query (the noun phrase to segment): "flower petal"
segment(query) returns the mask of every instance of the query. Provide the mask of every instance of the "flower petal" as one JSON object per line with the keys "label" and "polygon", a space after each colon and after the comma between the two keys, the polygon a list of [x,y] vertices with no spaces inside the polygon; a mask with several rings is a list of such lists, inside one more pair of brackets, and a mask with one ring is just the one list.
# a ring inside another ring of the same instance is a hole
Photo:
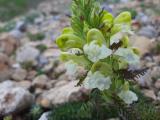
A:
{"label": "flower petal", "polygon": [[103,75],[98,71],[93,73],[90,71],[85,79],[83,85],[84,83],[84,87],[90,89],[97,88],[101,90],[109,89],[112,82],[111,81],[110,77],[106,77]]}
{"label": "flower petal", "polygon": [[101,45],[101,46],[96,43],[96,41],[91,42],[90,44],[86,44],[83,49],[84,49],[84,53],[87,55],[88,59],[92,61],[92,62],[96,62],[100,60],[101,59],[103,59],[111,55],[112,54],[112,50],[111,50],[104,45]]}
{"label": "flower petal", "polygon": [[71,60],[67,62],[66,61],[65,65],[67,72],[68,75],[75,75],[76,74],[78,65],[74,62]]}
{"label": "flower petal", "polygon": [[129,65],[133,66],[131,65],[135,66],[139,65],[140,61],[140,60],[139,56],[134,53],[132,49],[126,48],[120,48],[115,52],[115,56],[116,55],[120,56],[124,58],[124,60],[126,60],[129,64]]}
{"label": "flower petal", "polygon": [[128,90],[129,91],[123,91],[125,90],[121,91],[118,95],[126,104],[132,104],[133,102],[138,100],[138,99],[137,95],[133,92]]}
{"label": "flower petal", "polygon": [[117,33],[112,36],[111,35],[110,41],[110,45],[112,45],[114,43],[119,43],[122,38],[123,38],[123,34],[120,32]]}

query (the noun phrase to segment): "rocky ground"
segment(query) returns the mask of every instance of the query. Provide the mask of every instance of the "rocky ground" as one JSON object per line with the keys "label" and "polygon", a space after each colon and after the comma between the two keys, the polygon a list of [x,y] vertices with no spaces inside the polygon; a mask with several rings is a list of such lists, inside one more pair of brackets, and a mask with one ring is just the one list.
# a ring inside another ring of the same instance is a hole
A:
{"label": "rocky ground", "polygon": [[[40,3],[37,8],[29,11],[24,15],[17,17],[12,20],[8,22],[0,22],[0,28],[2,28],[0,35],[0,117],[5,116],[12,115],[13,119],[18,120],[23,120],[22,112],[27,110],[33,105],[37,104],[41,106],[48,111],[51,107],[53,105],[75,100],[82,99],[88,91],[81,87],[75,87],[77,81],[72,78],[71,76],[67,76],[65,72],[64,64],[59,61],[58,58],[60,52],[55,44],[55,39],[60,33],[62,28],[69,26],[69,18],[70,12],[69,8],[70,0],[63,0],[59,1],[53,0],[49,0]],[[133,28],[136,34],[131,37],[131,44],[134,46],[139,48],[141,53],[141,58],[142,68],[149,68],[145,75],[137,79],[141,87],[144,94],[149,97],[156,101],[160,100],[160,12],[156,13],[159,9],[160,0],[149,1],[151,0],[146,0],[143,2],[135,0],[131,2],[128,0],[118,0],[121,1],[117,4],[109,1],[105,3],[101,6],[110,11],[114,14],[116,14],[121,10],[129,8],[135,10],[131,12],[136,16],[133,16]],[[46,113],[38,120],[48,120],[44,117],[48,114]]]}

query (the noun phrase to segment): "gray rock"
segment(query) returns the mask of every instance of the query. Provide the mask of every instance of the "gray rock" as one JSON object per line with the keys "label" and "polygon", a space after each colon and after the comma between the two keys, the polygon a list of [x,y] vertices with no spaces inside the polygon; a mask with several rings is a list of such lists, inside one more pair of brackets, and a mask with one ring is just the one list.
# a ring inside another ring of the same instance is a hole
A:
{"label": "gray rock", "polygon": [[151,71],[150,70],[151,77],[156,79],[160,77],[160,66],[157,66],[153,67]]}
{"label": "gray rock", "polygon": [[25,79],[30,80],[32,81],[36,76],[37,74],[37,71],[33,70],[31,71],[29,71],[27,75],[27,78]]}
{"label": "gray rock", "polygon": [[42,16],[35,18],[34,23],[37,25],[39,25],[43,23],[44,19],[44,17]]}
{"label": "gray rock", "polygon": [[35,95],[37,96],[43,93],[45,91],[41,88],[36,88],[34,92]]}
{"label": "gray rock", "polygon": [[39,75],[41,76],[37,76],[33,81],[32,85],[37,88],[42,88],[42,89],[46,87],[49,79],[46,75]]}
{"label": "gray rock", "polygon": [[54,73],[58,75],[59,75],[65,72],[66,71],[65,67],[63,63],[62,63],[60,64],[59,65],[59,66],[55,68]]}
{"label": "gray rock", "polygon": [[158,89],[160,89],[160,79],[158,79],[155,83],[155,87]]}
{"label": "gray rock", "polygon": [[8,55],[9,56],[13,54],[17,48],[18,47],[18,43],[16,39],[14,37],[7,35],[9,36],[6,36],[2,38],[0,38],[0,52],[2,52]]}
{"label": "gray rock", "polygon": [[10,81],[6,81],[0,84],[0,112],[0,114],[3,116],[9,114],[20,112],[27,108],[31,106],[34,100],[34,98],[27,90],[22,88],[23,87],[17,87],[15,83]]}
{"label": "gray rock", "polygon": [[142,27],[138,33],[140,35],[145,36],[149,38],[153,38],[157,36],[157,34],[156,30],[153,26],[149,25],[148,26]]}
{"label": "gray rock", "polygon": [[138,16],[137,14],[136,19],[137,20],[141,23],[144,24],[148,24],[150,21],[149,17],[143,13],[142,12],[138,12]]}
{"label": "gray rock", "polygon": [[20,30],[18,31],[25,32],[27,28],[27,27],[26,23],[23,21],[18,21],[15,27],[15,29]]}
{"label": "gray rock", "polygon": [[160,90],[158,93],[158,98],[156,99],[160,100]]}
{"label": "gray rock", "polygon": [[12,73],[10,60],[8,56],[2,53],[0,53],[0,81],[4,81],[5,80],[10,79]]}
{"label": "gray rock", "polygon": [[22,32],[16,29],[15,29],[11,31],[10,34],[12,36],[17,39],[19,39],[23,37],[24,35]]}
{"label": "gray rock", "polygon": [[54,69],[55,68],[59,65],[59,59],[51,58],[50,59],[49,57],[48,62],[42,69],[45,73],[52,73],[52,72]]}
{"label": "gray rock", "polygon": [[27,71],[24,69],[16,69],[13,74],[12,77],[14,80],[19,81],[25,80],[25,79],[27,75]]}
{"label": "gray rock", "polygon": [[126,3],[130,1],[131,0],[119,0],[123,3]]}
{"label": "gray rock", "polygon": [[49,64],[44,65],[42,69],[44,72],[51,72],[51,71],[54,67],[53,59],[51,62],[51,60],[47,63]]}
{"label": "gray rock", "polygon": [[150,70],[146,72],[145,75],[141,76],[137,78],[138,83],[143,87],[150,87],[152,83],[152,79],[150,74]]}
{"label": "gray rock", "polygon": [[10,33],[10,35],[18,39],[22,38],[24,35],[25,30],[26,32],[27,27],[26,23],[24,21],[21,21],[17,22],[17,23],[15,27]]}
{"label": "gray rock", "polygon": [[27,62],[31,62],[35,63],[36,61],[36,60],[40,54],[39,50],[31,46],[27,45],[25,46],[24,46],[18,49],[20,50],[17,50],[16,57],[17,62],[23,63]]}
{"label": "gray rock", "polygon": [[31,81],[23,80],[24,81],[17,82],[17,86],[21,87],[28,90],[30,89],[32,85]]}
{"label": "gray rock", "polygon": [[40,67],[42,67],[50,62],[48,60],[45,56],[42,55],[41,54],[38,58],[38,66]]}

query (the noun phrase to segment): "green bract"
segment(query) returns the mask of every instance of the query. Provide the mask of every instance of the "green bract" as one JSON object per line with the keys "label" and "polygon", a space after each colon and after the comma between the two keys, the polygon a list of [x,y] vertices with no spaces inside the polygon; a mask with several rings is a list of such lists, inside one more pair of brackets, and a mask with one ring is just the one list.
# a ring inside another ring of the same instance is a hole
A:
{"label": "green bract", "polygon": [[73,34],[69,33],[70,34],[62,34],[59,38],[58,37],[56,42],[59,48],[64,51],[69,50],[71,48],[81,48],[82,50],[84,43],[84,41],[80,39],[80,38]]}
{"label": "green bract", "polygon": [[[134,66],[139,65],[139,61],[138,50],[129,46],[129,35],[134,34],[131,30],[131,16],[129,12],[123,12],[116,17],[113,17],[113,15],[107,11],[101,10],[99,4],[97,4],[96,0],[73,0],[72,9],[71,27],[65,28],[64,29],[61,35],[57,38],[56,42],[58,46],[62,51],[60,58],[66,63],[67,73],[74,75],[77,71],[77,66],[81,66],[85,68],[88,73],[84,78],[85,79],[79,81],[79,83],[90,89],[97,88],[102,91],[106,90],[110,91],[115,92],[114,95],[116,95],[121,99],[127,104],[130,104],[138,99],[135,93],[129,90],[129,83],[126,85],[126,81],[128,81],[120,71],[123,70],[127,70]],[[127,90],[123,89],[125,85],[128,87]]]}

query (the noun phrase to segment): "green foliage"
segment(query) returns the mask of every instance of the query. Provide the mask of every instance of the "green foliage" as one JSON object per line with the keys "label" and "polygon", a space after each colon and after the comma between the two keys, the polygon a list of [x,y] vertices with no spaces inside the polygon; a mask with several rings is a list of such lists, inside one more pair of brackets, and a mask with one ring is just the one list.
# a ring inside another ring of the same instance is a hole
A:
{"label": "green foliage", "polygon": [[111,114],[110,113],[106,113],[108,112],[107,109],[103,108],[100,108],[99,111],[94,110],[97,108],[94,108],[93,110],[93,104],[77,102],[78,103],[68,103],[64,105],[58,107],[53,110],[51,115],[49,116],[49,120],[102,120],[108,117],[105,116]]}
{"label": "green foliage", "polygon": [[25,70],[30,70],[32,68],[33,64],[32,62],[26,62],[21,64],[22,68],[27,69]]}
{"label": "green foliage", "polygon": [[15,28],[16,24],[16,22],[14,21],[10,21],[7,23],[2,27],[0,27],[0,32],[8,32]]}
{"label": "green foliage", "polygon": [[36,18],[40,15],[39,14],[34,12],[25,16],[25,22],[29,23],[33,23],[35,19]]}
{"label": "green foliage", "polygon": [[153,50],[151,50],[152,52],[152,53],[156,54],[160,54],[160,43],[157,43],[155,47],[151,49]]}
{"label": "green foliage", "polygon": [[160,115],[159,113],[160,111],[157,109],[155,104],[153,104],[151,100],[143,95],[140,91],[139,89],[134,89],[132,88],[133,91],[137,93],[136,94],[139,96],[139,100],[138,102],[134,104],[129,107],[123,106],[120,107],[121,114],[122,118],[124,118],[128,120],[136,120],[134,119],[139,120],[158,120],[160,119]]}
{"label": "green foliage", "polygon": [[25,12],[25,11],[27,7],[27,0],[0,0],[0,20],[4,21],[9,20],[13,17],[15,17],[15,16],[20,14],[21,13]]}
{"label": "green foliage", "polygon": [[7,116],[2,120],[13,120],[12,117],[13,116]]}
{"label": "green foliage", "polygon": [[109,3],[116,4],[120,2],[120,0],[103,0],[106,1]]}
{"label": "green foliage", "polygon": [[119,118],[122,120],[159,120],[160,118],[159,112],[160,111],[156,110],[155,105],[148,101],[148,98],[144,97],[137,89],[136,91],[132,89],[134,91],[139,95],[141,95],[139,102],[136,103],[131,106],[127,106],[119,101],[117,101],[106,103],[102,94],[98,89],[94,89],[91,94],[88,102],[80,102],[68,103],[54,107],[52,112],[49,116],[49,120],[103,120],[111,118]]}
{"label": "green foliage", "polygon": [[[139,116],[140,120],[159,120],[160,118],[160,114],[159,113],[160,111],[156,110],[156,108],[153,104],[149,103],[145,103],[142,101],[141,101],[132,108],[134,108],[136,113],[137,113],[137,116]],[[132,120],[135,120],[133,118],[135,117],[133,116]]]}
{"label": "green foliage", "polygon": [[29,39],[30,37],[30,40],[35,41],[41,41],[45,38],[45,34],[40,32],[40,33],[33,34],[29,33],[28,34]]}
{"label": "green foliage", "polygon": [[117,113],[118,114],[115,108],[112,107],[112,110],[110,107],[112,106],[107,106],[107,104],[105,104],[101,94],[99,90],[95,89],[90,96],[90,100],[87,102],[81,102],[67,103],[54,107],[52,112],[49,116],[49,120],[102,120],[114,117],[117,117]]}
{"label": "green foliage", "polygon": [[57,107],[54,108],[51,115],[50,114],[49,120],[88,120],[90,116],[89,108],[86,109],[88,110],[81,110],[84,104],[84,103],[79,102],[77,103],[67,103],[63,105],[61,105]]}
{"label": "green foliage", "polygon": [[41,69],[36,70],[37,73],[36,76],[43,75],[46,73]]}
{"label": "green foliage", "polygon": [[100,24],[100,22],[102,18],[102,10],[100,10],[100,6],[98,2],[94,2],[97,0],[73,0],[72,3],[72,16],[71,25],[73,30],[76,35],[82,37],[80,38],[85,38],[86,31],[91,28],[98,28]]}
{"label": "green foliage", "polygon": [[[33,7],[35,8],[38,4],[39,3],[44,0],[0,0],[0,21],[6,22],[7,21],[8,21],[17,16],[25,13],[29,10],[28,9]],[[33,19],[37,16],[36,14],[32,14],[32,15],[26,17],[26,21],[29,22],[33,22]]]}
{"label": "green foliage", "polygon": [[47,50],[48,47],[44,44],[40,44],[35,47],[42,53],[46,50]]}
{"label": "green foliage", "polygon": [[37,105],[34,105],[31,109],[29,114],[28,115],[28,119],[31,120],[38,120],[43,112],[43,108],[42,110],[41,106]]}

